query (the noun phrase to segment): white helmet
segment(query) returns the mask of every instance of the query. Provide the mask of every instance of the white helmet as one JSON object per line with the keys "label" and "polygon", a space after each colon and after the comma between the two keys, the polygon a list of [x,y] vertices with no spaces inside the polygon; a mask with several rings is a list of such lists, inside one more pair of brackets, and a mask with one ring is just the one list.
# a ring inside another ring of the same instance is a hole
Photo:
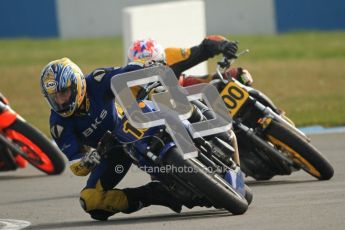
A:
{"label": "white helmet", "polygon": [[144,39],[140,40],[137,40],[133,42],[128,51],[128,64],[134,63],[136,64],[140,64],[144,66],[149,66],[155,63],[160,63],[164,64],[166,63],[165,52],[163,48],[159,43],[152,39]]}

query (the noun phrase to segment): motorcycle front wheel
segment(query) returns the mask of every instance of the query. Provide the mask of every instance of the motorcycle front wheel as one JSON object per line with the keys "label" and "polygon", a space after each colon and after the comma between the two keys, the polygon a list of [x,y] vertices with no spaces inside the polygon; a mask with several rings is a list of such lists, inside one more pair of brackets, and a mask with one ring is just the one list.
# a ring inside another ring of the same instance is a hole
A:
{"label": "motorcycle front wheel", "polygon": [[[248,208],[248,203],[245,197],[236,192],[221,176],[215,173],[209,172],[205,166],[201,162],[194,158],[188,159],[184,159],[183,157],[176,148],[172,148],[164,157],[164,161],[166,165],[172,165],[180,169],[185,169],[183,170],[179,170],[178,173],[181,178],[196,187],[196,189],[202,193],[212,204],[216,208],[223,208],[235,215],[239,215],[245,213]],[[252,197],[252,193],[247,197],[251,203]],[[248,187],[246,190],[248,191]]]}
{"label": "motorcycle front wheel", "polygon": [[313,176],[320,180],[328,180],[332,177],[334,173],[334,169],[325,157],[313,146],[310,143],[303,139],[291,130],[287,128],[283,125],[273,119],[265,131],[265,134],[269,142],[270,142],[280,150],[285,153],[288,153],[292,158],[296,166],[301,168],[308,173]]}
{"label": "motorcycle front wheel", "polygon": [[21,156],[29,162],[33,166],[49,175],[54,175],[59,174],[63,172],[65,168],[65,162],[60,151],[53,144],[46,136],[38,130],[29,124],[22,120],[17,119],[14,123],[5,129],[4,132],[13,145],[18,148],[21,153]]}

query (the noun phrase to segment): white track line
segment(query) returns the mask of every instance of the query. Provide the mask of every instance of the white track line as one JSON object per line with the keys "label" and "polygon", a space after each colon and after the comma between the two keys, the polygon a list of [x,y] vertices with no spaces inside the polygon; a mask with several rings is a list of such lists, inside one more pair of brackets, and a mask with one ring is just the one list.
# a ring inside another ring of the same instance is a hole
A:
{"label": "white track line", "polygon": [[18,230],[23,229],[31,225],[31,223],[27,221],[22,220],[8,219],[0,219],[0,230]]}

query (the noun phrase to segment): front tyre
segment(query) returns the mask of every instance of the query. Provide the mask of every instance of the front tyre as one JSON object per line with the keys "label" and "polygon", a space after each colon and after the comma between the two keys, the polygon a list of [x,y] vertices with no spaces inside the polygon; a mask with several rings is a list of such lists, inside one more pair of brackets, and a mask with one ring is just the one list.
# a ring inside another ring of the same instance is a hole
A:
{"label": "front tyre", "polygon": [[17,147],[18,147],[25,156],[23,156],[30,164],[49,175],[59,174],[63,172],[65,168],[65,163],[61,153],[46,136],[38,130],[29,124],[24,121],[17,119],[12,125],[6,128],[5,132],[7,136],[12,142]]}
{"label": "front tyre", "polygon": [[289,154],[292,158],[295,164],[311,175],[315,177],[320,180],[328,180],[332,177],[334,173],[334,169],[321,153],[313,146],[300,137],[292,131],[287,128],[283,125],[276,121],[273,120],[265,131],[267,139],[279,149],[284,152]]}
{"label": "front tyre", "polygon": [[247,201],[247,202],[249,206],[252,202],[253,198],[253,194],[251,188],[249,187],[245,184],[245,198]]}
{"label": "front tyre", "polygon": [[182,155],[178,151],[176,148],[172,148],[165,156],[164,161],[166,165],[171,165],[181,169],[188,169],[186,170],[178,171],[178,176],[180,176],[183,180],[187,181],[191,184],[211,202],[214,207],[219,208],[224,208],[235,215],[239,215],[245,213],[248,208],[248,204],[246,199],[238,193],[219,175],[215,173],[209,172],[205,166],[195,158],[188,159],[184,159]]}

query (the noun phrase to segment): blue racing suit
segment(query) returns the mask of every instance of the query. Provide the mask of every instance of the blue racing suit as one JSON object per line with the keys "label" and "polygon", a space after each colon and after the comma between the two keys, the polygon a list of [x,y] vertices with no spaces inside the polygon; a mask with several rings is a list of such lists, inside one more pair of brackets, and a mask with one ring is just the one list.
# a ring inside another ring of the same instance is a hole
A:
{"label": "blue racing suit", "polygon": [[[50,118],[50,128],[52,136],[61,150],[67,157],[69,161],[79,160],[83,155],[83,151],[86,147],[97,148],[98,143],[102,137],[108,130],[112,131],[122,120],[118,117],[113,94],[110,87],[110,81],[112,77],[118,74],[138,69],[142,67],[135,65],[129,65],[122,68],[104,68],[96,69],[86,77],[86,98],[81,107],[73,116],[67,117],[63,117],[52,111]],[[113,189],[120,181],[127,172],[132,163],[130,158],[123,151],[120,145],[114,144],[111,153],[107,159],[102,160],[100,164],[93,169],[89,177],[85,188],[81,193],[81,202],[84,209],[92,215],[96,215],[94,210],[102,210],[110,215],[120,211],[126,211],[138,209],[138,204],[133,205],[137,207],[130,207],[130,202],[128,199],[128,195],[123,193],[123,191]],[[115,172],[114,165],[122,165],[123,173]]]}

